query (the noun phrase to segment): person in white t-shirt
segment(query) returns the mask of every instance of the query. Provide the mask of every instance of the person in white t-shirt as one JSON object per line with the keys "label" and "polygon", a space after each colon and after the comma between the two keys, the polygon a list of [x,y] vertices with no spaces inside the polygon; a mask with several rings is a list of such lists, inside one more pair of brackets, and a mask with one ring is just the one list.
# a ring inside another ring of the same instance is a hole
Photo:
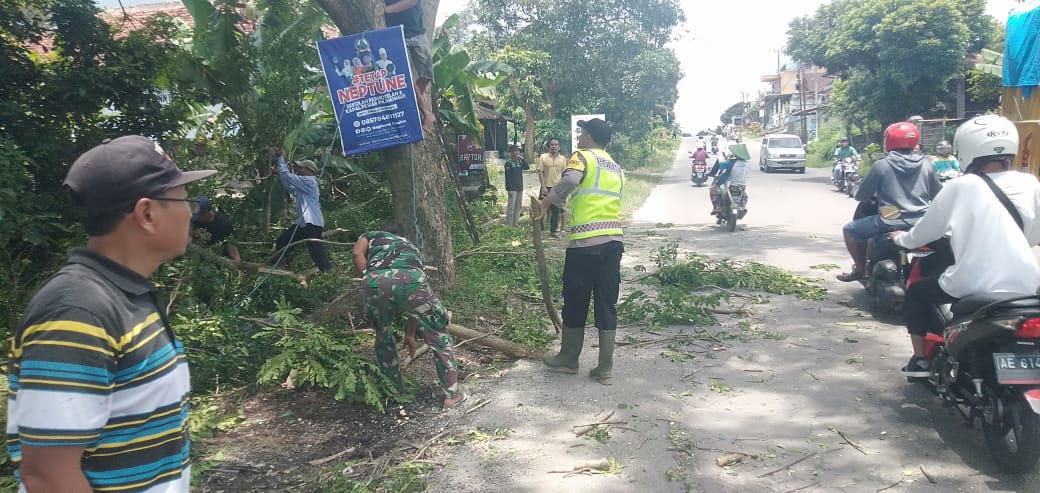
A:
{"label": "person in white t-shirt", "polygon": [[[954,142],[955,151],[962,163],[968,163],[963,178],[949,181],[935,198],[926,214],[907,232],[895,231],[891,235],[895,243],[904,248],[916,248],[947,236],[956,263],[937,276],[926,277],[911,285],[906,295],[904,310],[914,354],[901,372],[906,377],[924,378],[929,376],[929,363],[925,356],[925,337],[928,332],[939,333],[945,327],[933,306],[955,301],[972,294],[1003,292],[1032,294],[1040,287],[1040,266],[1030,247],[1040,243],[1040,182],[1034,175],[1012,171],[1012,164],[1019,145],[1017,128],[1008,119],[995,115],[985,115],[966,121],[957,131]],[[988,177],[1007,195],[1022,220],[1022,228],[986,182]]]}

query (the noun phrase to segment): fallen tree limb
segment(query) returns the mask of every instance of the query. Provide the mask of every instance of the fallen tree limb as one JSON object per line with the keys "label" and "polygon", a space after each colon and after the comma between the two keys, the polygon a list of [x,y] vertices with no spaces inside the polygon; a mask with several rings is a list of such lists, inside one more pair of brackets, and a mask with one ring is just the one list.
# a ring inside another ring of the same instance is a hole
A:
{"label": "fallen tree limb", "polygon": [[189,245],[188,252],[199,256],[228,268],[245,272],[260,273],[288,277],[293,278],[305,286],[308,280],[307,276],[283,269],[274,268],[268,265],[252,262],[243,261],[235,262],[228,258],[217,254],[205,248],[193,244]]}
{"label": "fallen tree limb", "polygon": [[351,447],[332,455],[322,458],[314,460],[308,462],[308,464],[315,466],[324,464],[335,460],[345,455],[350,454],[356,451],[356,447]]}
{"label": "fallen tree limb", "polygon": [[922,473],[929,482],[929,483],[936,484],[938,483],[934,476],[933,476],[928,472],[924,469],[923,465],[922,463],[919,467]]}
{"label": "fallen tree limb", "polygon": [[449,323],[446,329],[451,336],[463,339],[473,339],[477,344],[494,349],[514,358],[533,358],[539,356],[539,354],[527,347],[503,339],[498,337],[461,326],[457,324]]}
{"label": "fallen tree limb", "polygon": [[549,473],[561,473],[569,475],[585,473],[587,474],[596,471],[604,472],[609,471],[610,467],[609,460],[604,458],[595,460],[583,461],[575,464],[571,470],[559,470],[549,471]]}
{"label": "fallen tree limb", "polygon": [[415,353],[414,355],[407,358],[400,364],[400,367],[403,368],[408,366],[423,355],[431,350],[430,346],[423,344]]}
{"label": "fallen tree limb", "polygon": [[747,315],[753,313],[747,304],[745,304],[735,308],[710,308],[707,310],[715,314],[736,315]]}
{"label": "fallen tree limb", "polygon": [[793,493],[804,490],[810,488],[819,484],[819,480],[809,484],[801,487],[789,490],[783,493]]}
{"label": "fallen tree limb", "polygon": [[741,453],[732,453],[719,456],[715,459],[716,466],[723,467],[730,465],[742,462],[746,455]]}
{"label": "fallen tree limb", "polygon": [[572,428],[587,428],[581,431],[575,432],[577,438],[589,432],[597,427],[601,425],[608,424],[609,420],[614,414],[616,410],[612,410],[608,415],[597,422],[589,424],[579,425],[572,426]]}
{"label": "fallen tree limb", "polygon": [[472,407],[470,409],[466,410],[464,414],[469,414],[487,405],[491,402],[491,399],[484,399],[484,400],[478,403]]}
{"label": "fallen tree limb", "polygon": [[869,455],[863,448],[850,440],[845,433],[838,429],[830,425],[829,429],[837,434],[841,437],[843,441],[851,446],[860,452],[865,455]]}
{"label": "fallen tree limb", "polygon": [[272,264],[283,257],[282,252],[284,250],[286,251],[300,244],[311,242],[319,243],[337,246],[353,246],[356,242],[337,242],[328,240],[312,238],[304,238],[290,243],[281,249],[277,249],[267,261]]}
{"label": "fallen tree limb", "polygon": [[776,469],[760,475],[756,477],[761,478],[766,477],[776,473],[787,469],[805,460],[816,455],[816,452],[813,452],[795,461]]}
{"label": "fallen tree limb", "polygon": [[[533,224],[533,241],[541,286],[542,298],[546,308],[547,313],[554,326],[557,336],[559,336],[563,325],[560,316],[554,306],[549,281],[544,248],[542,238],[541,221],[537,224]],[[530,195],[530,206],[532,217],[536,216],[540,214],[540,204],[534,195]]]}

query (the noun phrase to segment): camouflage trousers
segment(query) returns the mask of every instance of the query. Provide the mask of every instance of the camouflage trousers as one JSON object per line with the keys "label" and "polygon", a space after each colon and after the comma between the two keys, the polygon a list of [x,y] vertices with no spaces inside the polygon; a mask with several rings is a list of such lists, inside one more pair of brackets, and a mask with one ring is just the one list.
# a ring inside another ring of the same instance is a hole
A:
{"label": "camouflage trousers", "polygon": [[399,365],[398,353],[392,327],[394,321],[405,315],[411,323],[417,323],[417,334],[435,353],[435,364],[442,390],[447,397],[451,397],[459,390],[457,364],[453,350],[453,339],[447,332],[448,314],[428,284],[424,273],[411,269],[385,269],[367,272],[364,281],[364,305],[366,317],[376,331],[375,356],[382,372],[396,383],[399,389],[403,389],[403,381]]}

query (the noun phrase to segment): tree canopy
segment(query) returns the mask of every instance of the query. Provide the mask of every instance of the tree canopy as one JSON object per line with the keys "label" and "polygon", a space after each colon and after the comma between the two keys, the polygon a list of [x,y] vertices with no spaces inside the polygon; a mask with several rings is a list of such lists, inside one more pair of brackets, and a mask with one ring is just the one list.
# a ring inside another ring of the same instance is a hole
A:
{"label": "tree canopy", "polygon": [[676,85],[682,75],[675,53],[665,46],[674,28],[685,19],[677,0],[606,0],[592,3],[576,0],[476,0],[472,21],[481,28],[469,41],[475,50],[486,50],[489,57],[503,49],[498,57],[516,61],[516,53],[547,54],[549,58],[532,64],[520,75],[535,85],[531,88],[517,87],[528,94],[541,96],[540,115],[551,119],[574,113],[604,113],[618,131],[639,139],[651,129],[655,104],[672,108],[678,96]]}
{"label": "tree canopy", "polygon": [[901,120],[912,114],[930,112],[943,97],[950,79],[962,77],[965,58],[987,45],[994,35],[992,18],[984,14],[985,0],[837,0],[819,8],[814,15],[795,19],[789,25],[787,51],[793,59],[823,67],[844,79],[847,84],[842,93],[847,108],[858,108],[865,117],[881,122]]}

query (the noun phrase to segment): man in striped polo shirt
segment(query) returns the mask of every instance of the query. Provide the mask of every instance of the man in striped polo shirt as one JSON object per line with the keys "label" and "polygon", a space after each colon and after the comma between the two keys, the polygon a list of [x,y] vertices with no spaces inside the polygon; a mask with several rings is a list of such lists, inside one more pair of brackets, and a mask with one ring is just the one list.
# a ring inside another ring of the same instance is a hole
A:
{"label": "man in striped polo shirt", "polygon": [[140,136],[127,136],[105,141],[73,162],[64,184],[89,236],[86,247],[71,250],[67,264],[46,282],[30,302],[12,340],[13,357],[9,380],[7,444],[22,491],[88,492],[93,491],[188,492],[190,480],[188,418],[189,374],[182,344],[173,336],[160,291],[148,278],[163,263],[183,255],[190,240],[190,220],[197,201],[189,199],[184,185],[214,175],[215,170],[181,172],[156,143]]}

